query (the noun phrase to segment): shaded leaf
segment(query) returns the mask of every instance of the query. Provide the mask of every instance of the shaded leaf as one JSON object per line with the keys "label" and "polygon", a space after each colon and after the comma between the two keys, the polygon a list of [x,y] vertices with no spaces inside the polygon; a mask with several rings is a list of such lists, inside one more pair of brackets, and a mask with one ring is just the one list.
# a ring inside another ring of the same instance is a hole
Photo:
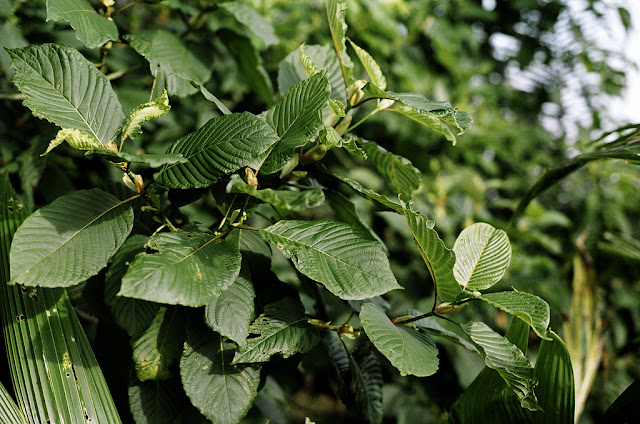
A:
{"label": "shaded leaf", "polygon": [[265,229],[260,230],[261,237],[279,248],[294,264],[299,271],[310,278],[321,283],[336,296],[346,300],[364,299],[382,294],[394,289],[401,288],[396,281],[390,268],[388,259],[380,243],[370,238],[370,236],[344,223],[329,221],[292,221],[281,221]]}
{"label": "shaded leaf", "polygon": [[253,8],[245,4],[237,2],[227,2],[219,4],[219,8],[223,9],[233,16],[244,28],[244,33],[248,35],[257,49],[263,49],[279,43],[272,24],[268,21]]}
{"label": "shaded leaf", "polygon": [[195,81],[191,80],[190,83],[199,90],[204,95],[205,99],[215,104],[218,108],[223,114],[227,115],[231,114],[231,112],[224,103],[223,103],[214,95],[201,84]]}
{"label": "shaded leaf", "polygon": [[235,174],[231,177],[226,189],[228,193],[245,193],[272,205],[281,211],[296,212],[320,206],[324,203],[324,194],[322,189],[318,187],[302,191],[265,189],[259,190],[243,181],[239,175]]}
{"label": "shaded leaf", "polygon": [[87,0],[47,0],[46,4],[47,12],[47,21],[53,20],[54,21],[63,20],[68,22],[74,28],[76,38],[84,44],[86,48],[95,48],[100,46],[111,40],[116,41],[119,37],[118,30],[113,20],[98,13],[90,4]]}
{"label": "shaded leaf", "polygon": [[161,166],[188,162],[188,159],[184,157],[181,153],[154,153],[130,154],[122,151],[118,152],[105,148],[91,148],[88,154],[98,154],[105,157],[112,162],[127,162],[141,164],[154,168],[161,167]]}
{"label": "shaded leaf", "polygon": [[254,304],[255,292],[252,284],[249,278],[241,273],[230,287],[215,296],[206,307],[205,312],[205,321],[209,327],[218,333],[234,341],[242,348],[246,347],[247,339],[249,335],[249,327],[254,315]]}
{"label": "shaded leaf", "polygon": [[167,153],[178,153],[189,159],[187,163],[172,164],[165,167],[153,177],[160,183],[171,188],[202,188],[211,186],[223,175],[232,173],[244,166],[254,162],[256,158],[276,142],[278,138],[273,129],[263,120],[247,112],[216,117],[210,120],[201,128],[179,139],[168,149]]}
{"label": "shaded leaf", "polygon": [[[172,380],[159,382],[155,381],[140,382],[136,379],[130,383],[128,390],[130,410],[136,424],[203,424],[208,421],[193,407],[183,391],[179,380],[177,381]],[[194,414],[200,415],[196,418]]]}
{"label": "shaded leaf", "polygon": [[600,422],[603,424],[631,424],[637,417],[637,401],[640,395],[640,380],[636,380],[628,387],[624,391],[609,407],[605,412]]}
{"label": "shaded leaf", "polygon": [[378,424],[382,422],[383,414],[383,378],[381,366],[373,347],[370,343],[364,343],[356,348],[350,358],[349,366],[355,378],[356,403],[364,418],[371,424]]}
{"label": "shaded leaf", "polygon": [[447,248],[434,229],[434,222],[430,220],[420,212],[414,211],[408,206],[403,203],[403,210],[406,220],[423,259],[428,269],[436,289],[437,296],[442,300],[447,302],[454,301],[462,291],[460,286],[454,276],[454,266],[456,262],[456,256],[453,251]]}
{"label": "shaded leaf", "polygon": [[215,297],[231,285],[239,274],[241,262],[241,256],[236,246],[213,235],[199,232],[176,231],[169,233],[159,233],[151,237],[146,247],[156,253],[139,253],[122,279],[122,285],[119,295],[168,304],[178,304],[197,307],[206,305]]}
{"label": "shaded leaf", "polygon": [[359,140],[362,147],[366,152],[369,159],[376,167],[380,175],[388,181],[392,186],[396,193],[399,193],[410,198],[413,191],[420,187],[422,174],[417,168],[415,168],[409,160],[401,156],[396,155],[388,151],[373,141]]}
{"label": "shaded leaf", "polygon": [[98,273],[124,242],[133,227],[133,211],[126,201],[120,201],[112,195],[99,189],[79,191],[60,197],[50,204],[40,209],[27,218],[16,233],[11,250],[11,264],[12,282],[29,286],[56,287],[66,287],[75,285]]}
{"label": "shaded leaf", "polygon": [[338,385],[337,393],[342,403],[349,407],[353,405],[355,400],[351,390],[352,374],[349,367],[350,356],[343,343],[340,339],[340,336],[337,332],[329,331],[325,335],[324,340],[326,344],[329,356],[335,369]]}
{"label": "shaded leaf", "polygon": [[148,328],[160,308],[159,304],[138,299],[116,296],[120,289],[122,276],[124,276],[130,263],[138,253],[144,252],[148,237],[137,234],[128,238],[114,256],[112,263],[107,272],[105,278],[105,303],[110,309],[113,317],[117,324],[127,332],[131,338],[135,340],[141,336],[144,331]]}
{"label": "shaded leaf", "polygon": [[550,340],[547,334],[547,330],[550,320],[550,309],[548,304],[542,299],[537,296],[527,293],[515,291],[508,291],[504,292],[500,292],[483,294],[475,298],[486,302],[508,313],[518,317],[532,327],[538,336],[543,339]]}
{"label": "shaded leaf", "polygon": [[24,104],[38,117],[47,120],[65,129],[75,129],[101,144],[105,144],[114,139],[116,133],[125,118],[115,93],[106,77],[77,51],[69,47],[53,44],[33,45],[19,49],[9,49],[8,51],[13,60],[11,66],[16,72],[12,82],[28,97]]}
{"label": "shaded leaf", "polygon": [[388,210],[397,212],[401,214],[404,214],[403,206],[391,200],[387,197],[367,188],[363,187],[359,182],[344,176],[325,170],[326,173],[331,176],[346,184],[362,196],[370,200],[379,208],[383,210]]}
{"label": "shaded leaf", "polygon": [[[459,345],[474,353],[479,353],[477,347],[472,343],[467,335],[462,331],[458,325],[434,316],[429,316],[413,322],[412,324],[429,335],[434,336],[442,337]],[[416,317],[424,314],[414,309],[409,309],[408,315]]]}
{"label": "shaded leaf", "polygon": [[213,422],[223,424],[236,424],[246,415],[256,396],[260,379],[260,373],[258,368],[245,365],[232,365],[231,360],[234,352],[223,348],[222,340],[212,332],[203,329],[189,335],[180,363],[180,369],[183,386],[187,395],[193,404],[203,415]]}
{"label": "shaded leaf", "polygon": [[317,328],[308,324],[302,304],[298,301],[288,297],[266,305],[264,312],[250,325],[249,332],[257,336],[248,339],[246,348],[238,349],[233,360],[233,364],[268,361],[272,355],[277,354],[286,358],[298,353],[304,353],[312,349],[319,341],[319,332]]}
{"label": "shaded leaf", "polygon": [[364,303],[361,308],[360,317],[362,324],[367,335],[375,347],[400,371],[401,375],[414,375],[420,377],[432,375],[437,371],[439,362],[437,355],[438,351],[435,345],[427,336],[410,326],[394,325],[384,312],[378,307],[372,303]]}
{"label": "shaded leaf", "polygon": [[480,322],[471,322],[461,327],[479,347],[486,364],[490,368],[496,370],[518,397],[523,408],[533,411],[541,410],[534,392],[534,388],[538,383],[533,366],[520,349],[511,343],[506,338],[495,332],[485,324]]}

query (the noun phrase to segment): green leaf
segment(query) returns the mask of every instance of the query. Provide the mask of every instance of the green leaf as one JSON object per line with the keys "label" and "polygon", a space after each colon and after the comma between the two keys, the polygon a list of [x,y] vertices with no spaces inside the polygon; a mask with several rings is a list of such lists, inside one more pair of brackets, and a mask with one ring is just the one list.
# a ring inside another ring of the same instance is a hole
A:
{"label": "green leaf", "polygon": [[434,229],[434,222],[430,220],[420,212],[414,211],[408,206],[403,203],[403,210],[406,220],[423,259],[428,269],[436,289],[437,296],[442,300],[447,302],[454,301],[458,295],[463,291],[454,276],[454,265],[456,262],[456,256],[453,251],[447,248]]}
{"label": "green leaf", "polygon": [[146,121],[163,116],[170,110],[169,100],[166,89],[161,96],[150,102],[139,105],[132,111],[124,124],[121,133],[121,144],[126,138],[130,138],[142,133],[141,127]]}
{"label": "green leaf", "polygon": [[[9,278],[9,249],[13,236],[26,214],[22,204],[13,199],[14,194],[6,174],[0,181],[0,299],[5,347],[10,369],[14,392],[18,403],[29,423],[68,422],[121,423],[111,395],[87,338],[64,289],[30,288],[6,285]],[[8,423],[22,423],[23,419],[9,419]]]}
{"label": "green leaf", "polygon": [[400,288],[391,271],[388,259],[380,243],[368,235],[346,224],[332,221],[281,221],[265,229],[260,230],[261,237],[276,246],[289,258],[300,272],[312,279],[321,283],[333,294],[345,300],[355,300],[368,298],[383,294],[391,290]]}
{"label": "green leaf", "polygon": [[[340,65],[336,56],[330,46],[308,45],[304,45],[304,52],[312,61],[318,69],[326,71],[327,76],[331,90],[331,98],[340,102],[346,105],[346,93],[342,77]],[[308,79],[308,75],[303,66],[301,60],[300,50],[296,49],[287,56],[279,65],[278,81],[279,91],[283,94],[298,82]]]}
{"label": "green leaf", "polygon": [[376,167],[381,176],[388,181],[396,192],[410,198],[413,191],[417,190],[420,186],[422,174],[408,159],[394,154],[388,151],[373,141],[359,140],[362,147],[366,152],[369,159]]}
{"label": "green leaf", "polygon": [[206,307],[205,312],[205,321],[209,327],[218,333],[236,342],[240,347],[245,348],[249,334],[249,327],[254,315],[254,302],[255,294],[253,285],[249,279],[241,273],[230,287],[214,297]]}
{"label": "green leaf", "polygon": [[299,46],[300,62],[305,72],[309,77],[314,75],[320,72],[320,71],[316,66],[312,59],[304,50],[304,45]]}
{"label": "green leaf", "polygon": [[129,264],[138,253],[144,252],[148,237],[137,234],[128,238],[114,256],[112,263],[107,272],[105,278],[105,303],[110,309],[113,317],[117,324],[126,331],[133,340],[138,339],[146,329],[150,326],[160,307],[157,303],[148,302],[143,300],[117,296],[121,286],[121,280],[128,268]]}
{"label": "green leaf", "polygon": [[498,230],[488,224],[482,223],[476,223],[464,229],[457,238],[453,248],[456,257],[456,261],[453,271],[457,282],[464,288],[471,290],[481,290],[489,288],[498,282],[503,276],[509,264],[511,257],[511,247],[507,234],[502,230]]}
{"label": "green leaf", "polygon": [[381,242],[384,249],[385,247],[381,240],[370,227],[363,222],[358,214],[354,203],[352,202],[339,192],[333,191],[327,191],[325,195],[329,204],[338,218],[343,222],[359,230],[365,234],[369,235],[371,239],[375,239]]}
{"label": "green leaf", "polygon": [[325,197],[322,189],[318,187],[302,191],[264,189],[260,190],[245,183],[239,175],[233,174],[226,188],[227,193],[245,193],[272,205],[280,211],[295,212],[317,207],[323,204]]}
{"label": "green leaf", "polygon": [[365,50],[357,45],[349,38],[349,41],[370,79],[370,80],[374,85],[382,90],[386,90],[386,79],[383,74],[381,69],[377,63],[369,53]]}
{"label": "green leaf", "polygon": [[360,317],[363,327],[367,335],[376,348],[399,370],[402,376],[411,375],[422,377],[432,375],[437,371],[439,362],[437,355],[438,351],[435,345],[427,336],[410,326],[394,325],[384,312],[372,303],[364,303],[361,308]]}
{"label": "green leaf", "polygon": [[167,153],[179,153],[188,159],[188,163],[180,163],[167,166],[153,176],[160,183],[171,188],[202,188],[211,186],[222,176],[233,172],[254,162],[257,157],[264,152],[277,141],[278,137],[272,128],[263,120],[249,113],[245,112],[222,116],[211,119],[201,128],[179,139],[168,149]]}
{"label": "green leaf", "polygon": [[215,104],[218,108],[223,114],[227,115],[231,114],[231,112],[224,103],[223,103],[214,95],[201,84],[195,81],[191,80],[190,83],[199,90],[204,95],[205,99]]}
{"label": "green leaf", "polygon": [[270,46],[280,44],[272,24],[268,21],[253,8],[245,4],[237,2],[227,2],[219,4],[219,8],[223,9],[233,16],[244,28],[244,33],[248,35],[256,48],[261,50]]}
{"label": "green leaf", "polygon": [[115,134],[125,118],[115,93],[106,77],[77,51],[69,47],[52,44],[33,45],[20,49],[12,49],[8,51],[13,60],[11,65],[16,72],[13,81],[20,91],[28,97],[23,104],[32,110],[35,116],[49,121],[65,129],[75,129],[100,144],[104,144],[115,139]]}
{"label": "green leaf", "polygon": [[152,380],[157,381],[169,379],[172,375],[170,367],[180,356],[182,351],[185,321],[183,316],[177,308],[171,308],[161,307],[147,330],[136,340],[132,344],[136,373],[139,380],[144,381]]}
{"label": "green leaf", "polygon": [[193,52],[184,45],[180,38],[169,32],[160,30],[155,33],[150,42],[135,35],[130,34],[123,37],[135,51],[145,58],[150,63],[150,71],[155,79],[152,96],[153,98],[160,97],[165,89],[170,96],[175,95],[182,97],[195,93],[197,89],[190,84],[191,79],[201,84],[209,80],[211,73],[210,67],[204,65]]}
{"label": "green leaf", "polygon": [[267,174],[276,172],[282,169],[293,156],[295,148],[312,141],[317,137],[322,126],[321,117],[321,112],[328,104],[330,94],[328,81],[325,73],[319,73],[304,81],[299,82],[288,90],[277,104],[266,112],[266,121],[278,134],[279,140],[268,153],[260,171]]}
{"label": "green leaf", "polygon": [[340,335],[337,332],[329,331],[325,334],[324,339],[328,353],[336,373],[337,381],[338,385],[337,394],[343,404],[352,406],[354,398],[351,388],[352,379],[352,373],[349,367],[350,359],[350,354],[346,349]]}
{"label": "green leaf", "polygon": [[378,424],[382,422],[383,414],[383,379],[381,365],[370,343],[366,343],[357,347],[349,359],[349,366],[355,378],[356,403],[364,418],[371,424]]}
{"label": "green leaf", "polygon": [[624,391],[607,409],[600,422],[602,424],[632,423],[636,417],[637,411],[637,401],[640,396],[640,379],[636,379],[631,385],[627,387]]}
{"label": "green leaf", "polygon": [[273,105],[274,101],[274,90],[270,79],[263,65],[262,59],[255,47],[248,38],[231,31],[225,30],[218,32],[218,36],[226,47],[230,55],[234,57],[245,82],[251,90],[252,94],[256,94],[262,102],[269,107]]}
{"label": "green leaf", "polygon": [[[128,390],[130,410],[136,424],[161,424],[165,423],[178,424],[202,424],[208,421],[193,407],[183,391],[180,380],[174,380],[158,382],[154,381],[141,382],[135,378],[131,380]],[[195,413],[199,417],[193,417]]]}
{"label": "green leaf", "polygon": [[133,227],[133,211],[127,203],[131,198],[125,201],[120,201],[112,195],[99,189],[77,191],[68,195],[61,196],[49,205],[40,209],[26,219],[16,233],[11,249],[11,268],[12,282],[28,286],[55,287],[66,287],[75,285],[98,273],[124,242]]}
{"label": "green leaf", "polygon": [[84,44],[86,48],[94,48],[99,47],[111,40],[116,41],[119,37],[118,30],[113,20],[102,15],[96,12],[87,0],[47,0],[46,4],[47,14],[47,21],[54,21],[63,20],[69,22],[75,32],[76,38]]}
{"label": "green leaf", "polygon": [[180,363],[181,376],[183,385],[187,395],[200,412],[213,422],[221,424],[236,424],[246,415],[256,396],[260,379],[260,373],[258,368],[245,365],[231,365],[233,351],[225,350],[221,339],[210,331],[202,330],[196,333],[190,333]]}
{"label": "green leaf", "polygon": [[476,322],[471,322],[461,327],[480,348],[481,355],[485,360],[485,364],[490,368],[495,370],[500,374],[507,384],[517,395],[523,408],[533,411],[541,410],[534,392],[534,388],[538,383],[533,366],[520,349],[511,343],[504,337],[495,332],[484,323]]}
{"label": "green leaf", "polygon": [[5,423],[20,424],[28,424],[24,415],[8,392],[4,385],[0,382],[0,420]]}
{"label": "green leaf", "polygon": [[300,353],[305,353],[313,348],[319,342],[319,332],[317,328],[308,324],[302,304],[297,300],[288,297],[266,305],[264,312],[250,325],[249,332],[257,336],[248,339],[246,348],[242,348],[237,351],[233,360],[232,364],[268,361],[272,355],[278,354],[284,358]]}
{"label": "green leaf", "polygon": [[231,285],[239,274],[241,263],[241,256],[236,246],[213,235],[199,232],[176,231],[169,233],[159,233],[151,237],[146,247],[157,253],[139,253],[122,279],[122,286],[118,295],[169,304],[178,304],[197,307],[206,305],[215,297]]}
{"label": "green leaf", "polygon": [[158,153],[130,154],[122,151],[118,152],[105,148],[91,148],[87,154],[98,154],[105,157],[112,162],[126,162],[142,164],[154,168],[160,167],[165,165],[169,165],[188,162],[188,159],[184,157],[181,153]]}
{"label": "green leaf", "polygon": [[333,177],[346,184],[354,190],[360,195],[370,200],[378,207],[382,210],[394,211],[404,215],[404,210],[401,205],[374,191],[364,187],[356,181],[332,172],[325,169],[325,173]]}
{"label": "green leaf", "polygon": [[56,137],[52,140],[51,140],[47,149],[43,154],[43,156],[47,154],[55,148],[66,141],[73,149],[84,150],[100,149],[103,145],[92,136],[77,129],[69,129],[65,128],[58,131]]}
{"label": "green leaf", "polygon": [[345,0],[325,0],[326,10],[330,29],[334,46],[341,69],[344,82],[344,88],[350,86],[353,81],[352,75],[353,69],[353,65],[346,51],[345,39],[345,35],[347,28],[345,17],[347,6]]}
{"label": "green leaf", "polygon": [[[428,127],[445,135],[449,139],[453,138],[452,142],[455,144],[455,138],[449,129],[433,120],[435,118],[441,122],[454,127],[458,130],[458,135],[463,135],[471,125],[473,121],[470,115],[465,112],[461,112],[454,108],[447,102],[429,100],[419,93],[399,93],[388,91],[384,91],[372,83],[367,83],[363,88],[364,93],[373,98],[393,100],[401,104],[400,107],[396,106],[393,108],[382,109],[396,112],[404,115]],[[422,118],[410,111],[411,109],[421,115],[424,115],[429,118]]]}
{"label": "green leaf", "polygon": [[419,112],[409,107],[403,105],[384,109],[383,110],[397,113],[406,117],[424,126],[445,136],[446,139],[455,145],[457,141],[456,135],[448,124],[436,116],[432,114]]}
{"label": "green leaf", "polygon": [[547,330],[550,320],[550,309],[548,304],[542,299],[537,296],[527,293],[515,291],[509,291],[505,292],[500,292],[484,294],[475,298],[486,302],[508,313],[518,317],[532,327],[538,336],[546,340],[551,340],[547,335]]}
{"label": "green leaf", "polygon": [[[458,325],[434,316],[429,316],[413,322],[411,323],[428,335],[433,336],[442,337],[465,348],[471,352],[479,354],[478,350],[475,345],[471,342],[468,336],[462,331]],[[409,309],[408,315],[416,317],[424,314],[414,309]]]}

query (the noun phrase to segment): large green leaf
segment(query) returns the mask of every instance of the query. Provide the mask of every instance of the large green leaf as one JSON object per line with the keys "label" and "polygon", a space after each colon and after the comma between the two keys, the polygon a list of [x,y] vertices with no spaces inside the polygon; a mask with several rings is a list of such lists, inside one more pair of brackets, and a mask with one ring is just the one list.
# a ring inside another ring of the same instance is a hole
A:
{"label": "large green leaf", "polygon": [[439,362],[437,355],[438,350],[434,343],[424,334],[412,327],[401,325],[397,326],[392,323],[383,310],[372,303],[364,303],[361,308],[360,317],[365,332],[374,345],[400,372],[404,376],[409,374],[421,377],[432,375],[437,371]]}
{"label": "large green leaf", "polygon": [[383,392],[383,379],[381,365],[371,343],[364,343],[356,348],[349,359],[349,366],[355,378],[356,403],[364,418],[371,424],[378,424],[382,422],[383,414],[383,404],[382,400]]}
{"label": "large green leaf", "polygon": [[[6,285],[9,278],[9,249],[14,233],[26,215],[22,204],[13,199],[13,192],[5,175],[0,182],[0,306],[2,310],[3,332],[7,356],[17,402],[30,423],[60,422],[75,423],[117,423],[121,422],[110,393],[83,329],[64,289],[31,288]],[[21,423],[20,419],[6,421],[10,423]]]}
{"label": "large green leaf", "polygon": [[480,348],[480,352],[489,368],[496,370],[518,397],[523,408],[533,411],[541,410],[534,391],[535,387],[538,383],[533,366],[520,349],[504,337],[494,331],[485,324],[480,322],[471,322],[461,327]]}
{"label": "large green leaf", "polygon": [[13,81],[16,85],[28,98],[24,103],[37,117],[45,119],[65,129],[75,129],[98,144],[104,144],[114,139],[116,133],[125,118],[115,93],[106,77],[90,62],[74,49],[64,46],[52,44],[32,45],[24,48],[8,50],[13,60],[11,65],[16,71]]}
{"label": "large green leaf", "polygon": [[262,172],[267,174],[280,171],[293,156],[295,148],[312,141],[317,137],[322,126],[321,117],[321,112],[328,104],[330,92],[326,74],[322,72],[296,84],[287,91],[279,102],[266,112],[266,121],[276,132],[279,138],[278,142],[267,153],[266,159],[260,168]]}
{"label": "large green leaf", "polygon": [[257,49],[261,49],[269,47],[273,45],[277,45],[279,42],[272,24],[261,15],[253,8],[243,3],[237,2],[227,2],[219,4],[219,7],[227,12],[235,18],[242,25],[244,33],[248,35]]}
{"label": "large green leaf", "polygon": [[231,177],[226,189],[228,193],[245,193],[272,205],[280,211],[296,212],[320,206],[324,203],[324,194],[322,189],[318,187],[302,191],[265,189],[259,190],[243,181],[239,175],[235,174]]}
{"label": "large green leaf", "polygon": [[434,229],[434,222],[430,220],[420,212],[414,211],[408,206],[403,204],[404,212],[407,222],[422,257],[426,264],[434,284],[436,288],[437,294],[442,300],[447,302],[455,300],[462,290],[454,276],[454,265],[456,262],[456,256],[453,251],[447,248]]}
{"label": "large green leaf", "polygon": [[394,154],[388,151],[373,141],[360,140],[362,148],[366,151],[369,159],[376,167],[380,175],[390,183],[396,193],[402,194],[404,198],[410,198],[413,192],[420,187],[422,174],[408,159]]}
{"label": "large green leaf", "polygon": [[257,157],[278,141],[278,137],[272,128],[263,120],[247,112],[216,117],[210,120],[201,128],[179,139],[168,149],[167,153],[181,153],[189,162],[169,165],[165,167],[153,177],[160,183],[171,188],[202,188],[211,186],[223,175],[232,173],[244,166],[252,164]]}
{"label": "large green leaf", "polygon": [[179,358],[184,341],[184,332],[185,320],[179,309],[175,307],[170,308],[161,307],[148,329],[136,340],[132,343],[136,374],[140,381],[154,380],[156,381],[169,379],[172,375],[170,366]]}
{"label": "large green leaf", "polygon": [[391,271],[388,259],[380,243],[368,235],[344,223],[329,221],[281,221],[265,229],[260,229],[260,235],[267,241],[277,246],[294,264],[299,271],[310,278],[321,283],[336,296],[346,300],[364,299],[383,294],[391,290],[400,288]]}
{"label": "large green leaf", "polygon": [[254,302],[255,294],[253,285],[247,275],[241,273],[232,285],[221,293],[216,295],[206,307],[205,312],[205,320],[208,326],[220,334],[232,340],[243,348],[246,347],[247,339],[249,335],[249,327],[254,315]]}
{"label": "large green leaf", "polygon": [[347,27],[345,17],[347,6],[345,0],[325,0],[325,3],[329,26],[333,41],[334,46],[341,69],[344,82],[344,88],[348,87],[353,81],[352,75],[353,69],[353,65],[346,51],[345,39],[345,35]]}
{"label": "large green leaf", "polygon": [[[331,90],[331,98],[346,104],[346,93],[339,63],[336,55],[329,45],[305,45],[303,49],[305,54],[310,58],[317,69],[326,71]],[[279,91],[283,94],[295,84],[308,78],[308,76],[301,62],[301,54],[299,49],[296,49],[280,62],[279,66],[278,81]]]}
{"label": "large green leaf", "polygon": [[112,263],[107,272],[105,278],[105,303],[110,309],[113,317],[117,324],[126,331],[133,340],[137,340],[149,326],[160,308],[159,304],[137,299],[117,296],[121,286],[121,280],[128,268],[129,264],[138,253],[144,252],[148,237],[139,234],[129,237],[114,256]]}
{"label": "large green leaf", "polygon": [[169,304],[178,304],[197,307],[206,305],[217,295],[230,286],[239,274],[241,263],[241,256],[236,246],[213,235],[200,232],[177,231],[169,233],[159,233],[151,237],[146,247],[155,253],[139,253],[122,279],[122,285],[119,295]]}
{"label": "large green leaf", "polygon": [[131,382],[128,390],[130,410],[136,424],[201,424],[210,423],[191,404],[184,392],[179,378],[161,382],[153,381],[141,382],[134,378]]}
{"label": "large green leaf", "polygon": [[194,333],[190,333],[180,363],[181,376],[184,389],[194,406],[213,423],[220,424],[236,424],[248,411],[256,395],[260,381],[260,373],[258,368],[245,365],[232,365],[233,350],[224,350],[222,340],[212,332],[204,329]]}
{"label": "large green leaf", "polygon": [[456,257],[456,261],[453,271],[457,282],[464,288],[471,290],[482,290],[491,287],[501,279],[509,264],[511,257],[511,247],[507,234],[502,230],[498,230],[488,224],[482,223],[476,223],[464,229],[457,238],[453,248]]}
{"label": "large green leaf", "polygon": [[0,382],[0,419],[3,423],[20,424],[28,424],[24,415],[17,405],[14,400],[8,392],[4,385]]}
{"label": "large green leaf", "polygon": [[386,247],[372,229],[364,223],[358,214],[355,204],[339,192],[333,191],[327,191],[325,194],[328,204],[330,205],[337,217],[337,218],[351,226],[362,231],[364,233],[370,235],[370,238],[375,239],[381,242],[382,246],[386,249]]}
{"label": "large green leaf", "polygon": [[233,360],[233,364],[256,362],[264,362],[269,360],[272,355],[277,354],[285,358],[289,357],[297,353],[304,353],[312,349],[319,342],[319,332],[317,328],[308,324],[302,304],[298,301],[288,297],[266,305],[265,310],[250,326],[249,332],[257,336],[249,338],[246,347],[237,351]]}
{"label": "large green leaf", "polygon": [[[453,107],[447,102],[429,100],[419,93],[398,93],[390,91],[385,91],[376,86],[372,83],[367,83],[363,88],[364,93],[373,98],[394,100],[397,104],[393,107],[384,109],[402,114],[430,128],[443,134],[453,142],[455,143],[455,137],[448,126],[450,125],[458,130],[458,135],[463,135],[473,122],[471,117],[468,113],[460,111]],[[424,114],[424,118],[419,116]]]}
{"label": "large green leaf", "polygon": [[40,209],[26,219],[16,233],[11,249],[11,270],[12,282],[28,286],[57,287],[67,287],[77,284],[98,273],[124,242],[133,227],[133,211],[126,201],[120,201],[112,195],[99,189],[77,191],[68,195],[61,196],[49,205]]}
{"label": "large green leaf", "polygon": [[532,327],[539,336],[544,339],[550,340],[547,334],[547,330],[550,320],[550,309],[548,304],[542,299],[537,296],[527,293],[515,291],[509,291],[505,292],[500,292],[484,294],[475,298],[486,302],[508,313],[518,317]]}
{"label": "large green leaf", "polygon": [[350,361],[350,353],[347,351],[345,343],[341,339],[341,335],[336,332],[330,331],[325,334],[324,338],[329,356],[332,361],[333,366],[336,373],[338,388],[337,393],[340,399],[345,405],[350,406],[354,404],[354,396],[351,389],[352,379],[352,372],[349,365]]}
{"label": "large green leaf", "polygon": [[70,23],[75,32],[76,38],[80,41],[88,48],[96,48],[111,40],[118,40],[118,30],[113,20],[102,15],[96,12],[87,0],[47,0],[46,4],[47,12],[47,21],[54,20],[64,20]]}
{"label": "large green leaf", "polygon": [[160,29],[153,36],[150,42],[135,35],[130,34],[123,37],[130,45],[134,49],[150,63],[150,70],[155,79],[152,96],[155,98],[160,97],[166,88],[169,95],[185,96],[195,93],[197,89],[190,84],[191,79],[201,84],[209,80],[211,73],[211,68],[202,63],[199,59],[178,37],[171,33]]}

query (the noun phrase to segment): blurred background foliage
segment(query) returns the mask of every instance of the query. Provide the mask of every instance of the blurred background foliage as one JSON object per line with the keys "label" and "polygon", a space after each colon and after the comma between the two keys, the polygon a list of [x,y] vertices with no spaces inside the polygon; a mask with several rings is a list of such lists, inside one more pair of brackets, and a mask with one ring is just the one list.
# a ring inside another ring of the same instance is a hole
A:
{"label": "blurred background foliage", "polygon": [[[449,247],[463,227],[479,220],[507,230],[515,252],[507,276],[494,290],[512,287],[542,296],[551,306],[553,327],[566,341],[583,330],[592,335],[570,345],[575,367],[598,372],[582,385],[586,398],[580,422],[593,423],[627,386],[640,377],[640,212],[638,167],[622,161],[593,162],[559,183],[532,202],[521,217],[508,224],[515,206],[545,169],[592,148],[591,141],[617,123],[607,106],[625,86],[626,59],[598,41],[612,31],[630,31],[631,18],[623,3],[610,0],[348,0],[347,36],[371,53],[386,75],[389,89],[398,92],[419,92],[434,100],[445,99],[474,117],[473,127],[453,145],[442,136],[391,112],[378,113],[356,131],[357,135],[375,141],[388,150],[410,159],[423,173],[423,184],[412,196],[416,206],[436,222],[436,228]],[[183,66],[200,69],[200,82],[234,111],[261,112],[278,98],[278,64],[298,46],[331,43],[323,0],[248,0],[235,2],[166,0],[162,1],[117,1],[114,18],[122,35],[133,33],[150,41],[160,29],[183,42],[193,54]],[[89,160],[68,147],[40,157],[56,130],[52,125],[31,116],[10,80],[12,74],[6,52],[0,51],[0,172],[10,171],[17,187],[32,209],[74,189],[98,186],[116,190],[118,174],[96,159]],[[147,100],[153,83],[147,63],[126,44],[115,42],[104,58],[98,49],[85,50],[64,22],[47,22],[44,1],[0,0],[0,41],[3,47],[18,47],[30,43],[59,42],[79,49],[109,76],[126,113]],[[354,414],[337,400],[331,365],[312,355],[296,367],[276,361],[268,366],[282,369],[269,378],[246,421],[282,423],[303,421],[307,415],[317,422],[352,422]],[[447,411],[483,364],[463,350],[452,346],[441,352],[441,370],[428,379],[402,378],[392,368],[384,369],[384,422],[412,423],[440,422]],[[404,315],[409,307],[428,310],[433,300],[428,274],[404,224],[391,214],[379,213],[363,200],[356,198],[359,213],[387,244],[394,272],[406,291],[386,295],[393,314]],[[129,148],[162,152],[174,139],[195,129],[220,112],[194,89],[185,85],[171,97],[172,113],[149,123],[145,133],[133,140]],[[333,167],[371,188],[395,197],[376,170],[333,151],[328,159]],[[503,332],[508,324],[505,316],[475,305],[462,310],[469,319],[484,320]],[[189,218],[209,225],[217,218],[206,200],[180,209]],[[84,305],[95,314],[106,313],[101,305]],[[284,280],[288,269],[276,270]],[[356,76],[364,77],[364,71],[356,67]]]}

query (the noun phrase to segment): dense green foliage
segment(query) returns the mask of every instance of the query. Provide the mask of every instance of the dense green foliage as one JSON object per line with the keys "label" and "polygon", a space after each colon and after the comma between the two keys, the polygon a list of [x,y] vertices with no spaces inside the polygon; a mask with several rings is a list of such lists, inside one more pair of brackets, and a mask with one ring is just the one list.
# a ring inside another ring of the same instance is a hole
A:
{"label": "dense green foliage", "polygon": [[[588,422],[601,416],[619,394],[640,376],[638,358],[640,247],[638,189],[639,125],[629,125],[592,142],[612,120],[599,104],[622,89],[625,74],[583,31],[584,22],[604,24],[614,15],[629,29],[629,13],[621,7],[603,16],[601,0],[575,11],[560,1],[481,2],[473,0],[173,1],[0,0],[0,108],[0,170],[1,298],[8,366],[1,378],[0,416],[13,421],[175,423],[314,422],[572,422],[576,414]],[[609,417],[624,416],[628,392],[607,412]],[[561,100],[570,88],[573,103]],[[572,44],[585,50],[574,55]]]}

